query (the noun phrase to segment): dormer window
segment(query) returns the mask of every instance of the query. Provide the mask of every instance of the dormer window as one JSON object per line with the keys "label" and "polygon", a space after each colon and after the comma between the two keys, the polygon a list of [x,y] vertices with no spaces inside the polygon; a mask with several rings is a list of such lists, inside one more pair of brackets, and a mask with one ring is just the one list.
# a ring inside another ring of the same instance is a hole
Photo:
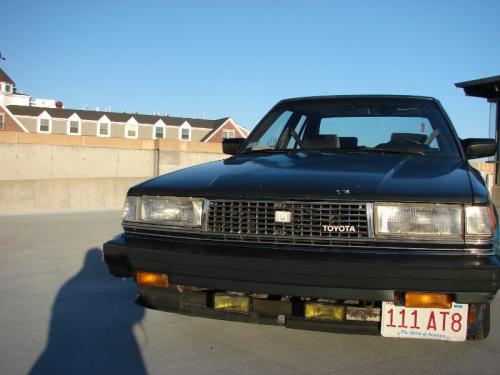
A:
{"label": "dormer window", "polygon": [[137,138],[137,125],[133,124],[128,124],[126,127],[126,138]]}
{"label": "dormer window", "polygon": [[125,138],[132,138],[137,139],[138,137],[138,124],[136,120],[132,117],[132,118],[128,120],[125,126]]}
{"label": "dormer window", "polygon": [[77,121],[70,121],[69,129],[69,133],[72,134],[79,134],[79,122]]}
{"label": "dormer window", "polygon": [[76,113],[69,117],[69,118],[67,122],[67,134],[70,135],[81,135],[81,120],[77,114]]}
{"label": "dormer window", "polygon": [[9,92],[8,93],[12,92],[12,86],[8,84],[5,84],[5,92]]}
{"label": "dormer window", "polygon": [[50,132],[50,120],[48,119],[40,119],[40,123],[39,130],[41,132]]}
{"label": "dormer window", "polygon": [[181,126],[179,130],[179,139],[183,141],[191,141],[191,127],[188,122],[184,122]]}
{"label": "dormer window", "polygon": [[110,120],[106,117],[108,116],[102,116],[97,123],[97,134],[95,135],[102,137],[109,137],[111,132],[110,127]]}
{"label": "dormer window", "polygon": [[165,133],[164,128],[160,126],[156,126],[155,129],[155,138],[158,139],[163,139],[165,137]]}
{"label": "dormer window", "polygon": [[166,126],[164,122],[160,119],[155,123],[155,124],[153,127],[153,139],[162,139],[166,137]]}
{"label": "dormer window", "polygon": [[51,133],[52,131],[52,119],[50,115],[45,111],[43,113],[39,115],[37,122],[37,132],[40,133]]}
{"label": "dormer window", "polygon": [[107,122],[99,122],[99,136],[109,136],[109,130],[110,124]]}

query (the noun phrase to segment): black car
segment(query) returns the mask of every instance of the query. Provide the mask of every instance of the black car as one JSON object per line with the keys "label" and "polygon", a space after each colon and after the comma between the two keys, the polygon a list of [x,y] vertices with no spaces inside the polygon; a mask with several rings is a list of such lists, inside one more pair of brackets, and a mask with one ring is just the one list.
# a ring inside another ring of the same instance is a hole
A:
{"label": "black car", "polygon": [[493,155],[496,148],[495,141],[487,139],[459,139],[441,104],[434,98],[407,96],[332,96],[290,99],[279,102],[263,119],[247,139],[228,139],[223,142],[224,153],[234,155],[227,159],[187,168],[149,180],[131,188],[126,199],[123,220],[124,233],[104,245],[104,256],[111,273],[118,277],[135,277],[139,292],[138,303],[147,307],[191,315],[325,331],[371,333],[394,337],[408,337],[459,341],[468,338],[485,338],[489,333],[490,304],[499,287],[500,271],[497,214],[481,174],[469,165],[468,160]]}

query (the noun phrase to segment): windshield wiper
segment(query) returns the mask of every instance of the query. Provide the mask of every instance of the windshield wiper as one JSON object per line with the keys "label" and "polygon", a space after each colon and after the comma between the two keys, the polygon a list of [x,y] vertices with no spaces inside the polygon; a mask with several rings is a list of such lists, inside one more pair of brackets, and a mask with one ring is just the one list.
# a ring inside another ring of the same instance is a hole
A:
{"label": "windshield wiper", "polygon": [[317,152],[346,153],[381,153],[404,154],[409,154],[426,155],[425,151],[421,150],[411,149],[397,149],[379,148],[360,146],[361,147],[349,148],[333,148],[329,149],[307,150],[300,150],[305,152],[310,151]]}
{"label": "windshield wiper", "polygon": [[299,151],[300,150],[286,149],[281,149],[268,148],[264,149],[250,149],[244,150],[241,154],[260,153],[287,153]]}
{"label": "windshield wiper", "polygon": [[425,151],[421,150],[413,149],[403,149],[383,148],[367,147],[363,147],[365,148],[360,148],[362,152],[363,151],[377,153],[383,153],[404,154],[409,154],[426,155]]}
{"label": "windshield wiper", "polygon": [[276,149],[272,148],[266,149],[254,149],[246,150],[240,154],[261,153],[297,153],[301,152],[310,153],[380,153],[403,154],[426,155],[426,152],[422,150],[412,149],[399,149],[377,148],[371,147],[362,146],[354,148],[339,148],[317,149]]}

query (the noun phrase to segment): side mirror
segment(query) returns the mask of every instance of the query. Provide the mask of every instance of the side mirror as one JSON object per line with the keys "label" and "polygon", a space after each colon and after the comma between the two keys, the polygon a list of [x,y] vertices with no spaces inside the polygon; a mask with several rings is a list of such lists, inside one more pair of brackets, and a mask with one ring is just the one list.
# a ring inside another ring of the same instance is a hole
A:
{"label": "side mirror", "polygon": [[227,139],[223,139],[222,145],[223,149],[223,153],[231,155],[236,155],[239,151],[241,147],[247,139],[243,138],[225,138]]}
{"label": "side mirror", "polygon": [[497,148],[496,141],[492,139],[482,138],[469,138],[461,141],[467,157],[467,159],[471,159],[492,156],[496,154]]}

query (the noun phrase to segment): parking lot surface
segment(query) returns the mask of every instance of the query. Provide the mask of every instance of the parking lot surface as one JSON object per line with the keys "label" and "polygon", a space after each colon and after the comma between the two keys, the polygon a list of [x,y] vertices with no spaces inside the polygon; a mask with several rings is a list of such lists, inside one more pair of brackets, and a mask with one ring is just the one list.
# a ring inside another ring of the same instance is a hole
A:
{"label": "parking lot surface", "polygon": [[278,327],[205,319],[143,309],[134,303],[136,291],[133,281],[111,277],[102,261],[101,244],[121,231],[119,212],[98,212],[46,215],[0,216],[0,366],[2,374],[142,374],[230,374],[331,374],[335,373],[360,374],[402,373],[407,374],[438,373],[459,373],[498,374],[500,366],[500,304],[498,298],[492,306],[492,328],[489,338],[483,341],[457,343],[338,334],[294,330]]}

